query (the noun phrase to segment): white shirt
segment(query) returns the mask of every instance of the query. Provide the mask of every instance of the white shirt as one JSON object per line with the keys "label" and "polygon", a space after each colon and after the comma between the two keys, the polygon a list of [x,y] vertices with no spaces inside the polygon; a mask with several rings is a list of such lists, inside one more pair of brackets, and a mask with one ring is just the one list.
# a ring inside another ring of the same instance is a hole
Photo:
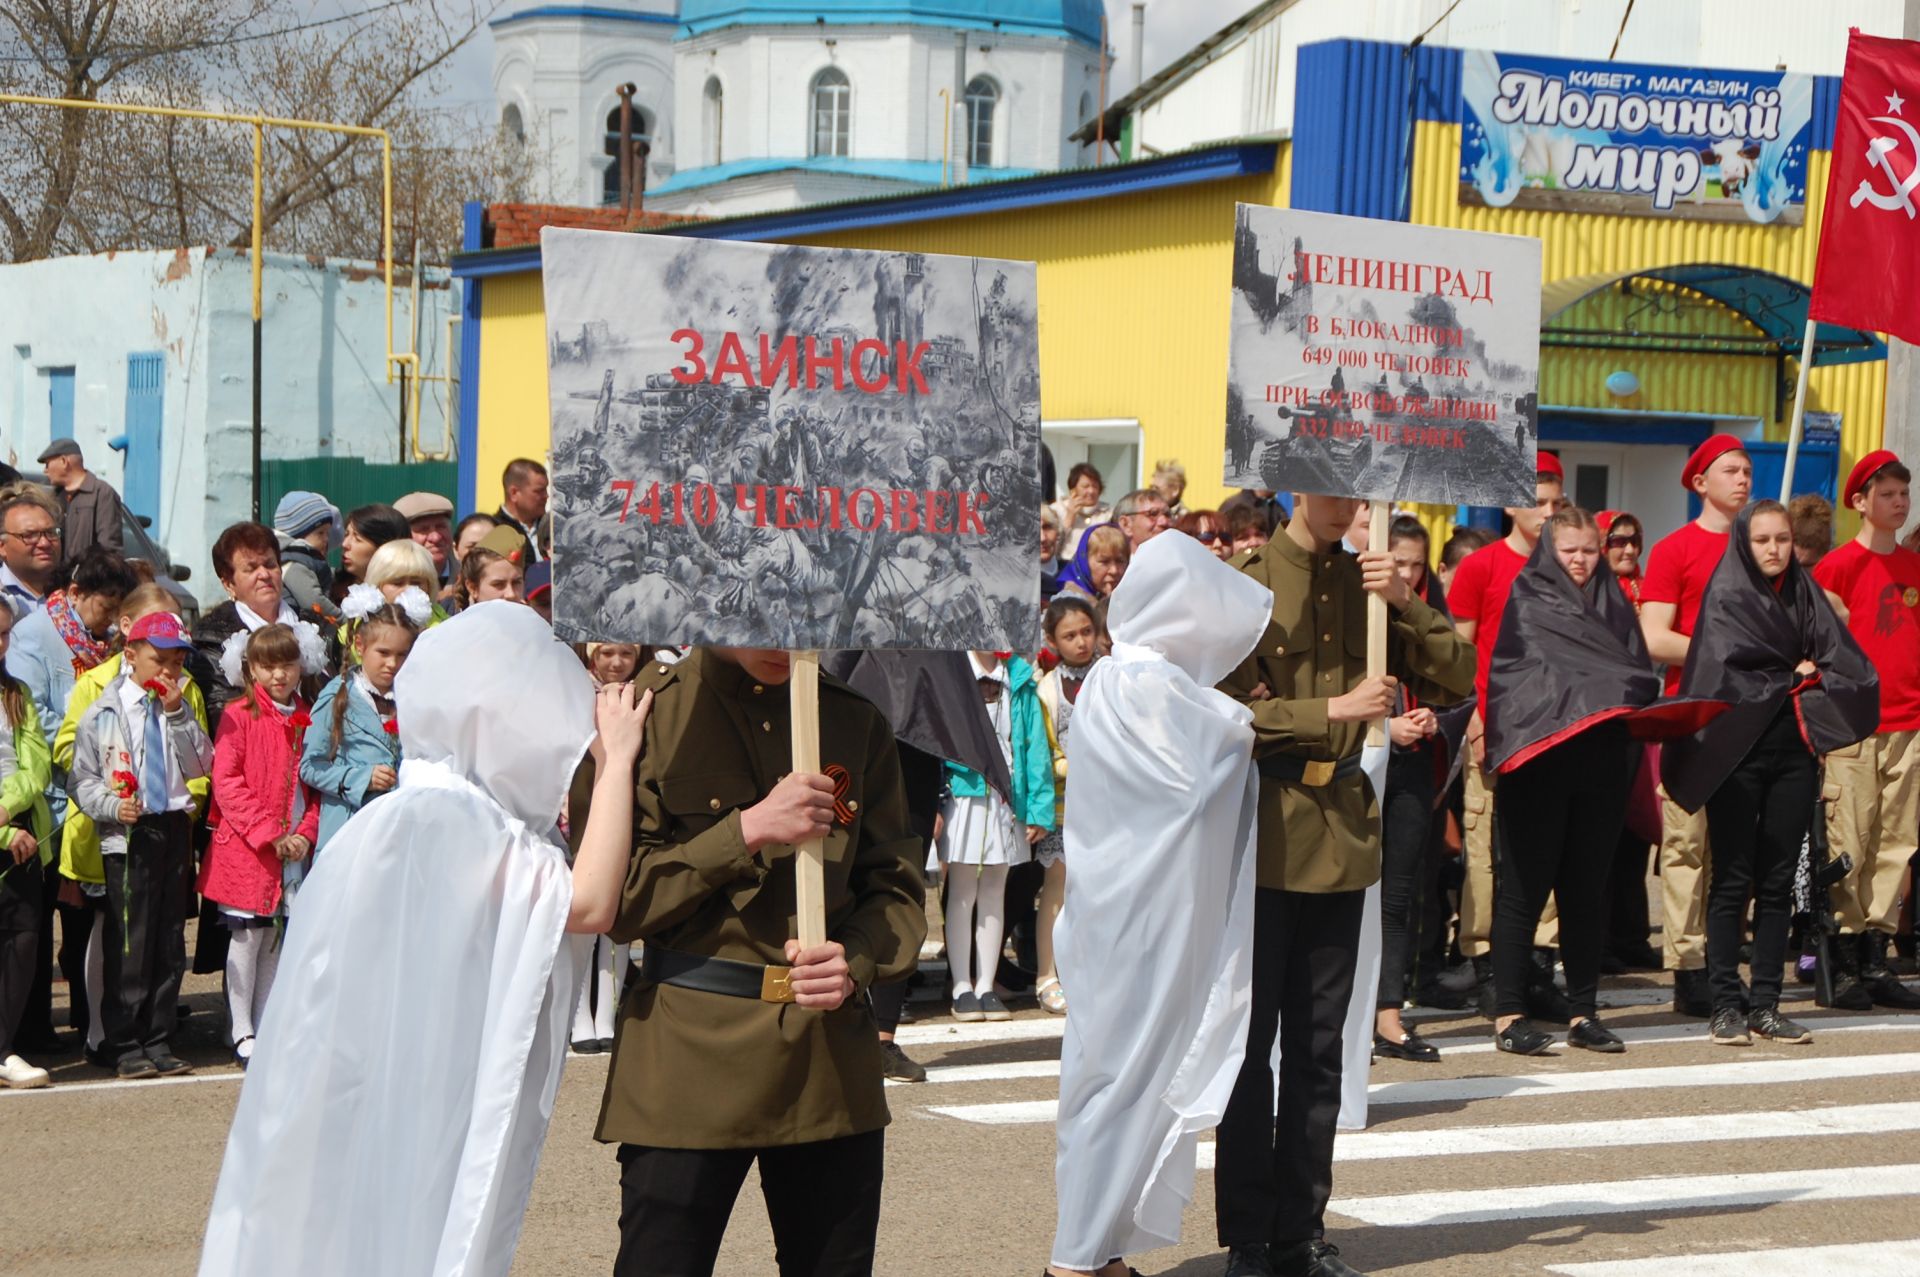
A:
{"label": "white shirt", "polygon": [[[146,721],[152,703],[147,692],[130,678],[123,678],[121,682],[120,700],[126,725],[125,731],[129,752],[133,759],[133,770],[136,777],[142,776]],[[163,733],[166,752],[168,795],[166,811],[186,811],[191,809],[192,801],[173,747],[170,728]]]}

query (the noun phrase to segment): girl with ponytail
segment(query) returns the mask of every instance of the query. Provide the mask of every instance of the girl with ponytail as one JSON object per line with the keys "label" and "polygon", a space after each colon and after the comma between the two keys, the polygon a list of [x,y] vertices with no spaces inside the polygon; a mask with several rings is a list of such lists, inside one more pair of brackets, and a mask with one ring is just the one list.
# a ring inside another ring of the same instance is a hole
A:
{"label": "girl with ponytail", "polygon": [[300,776],[318,795],[320,808],[317,852],[368,801],[394,788],[401,758],[393,684],[413,645],[420,628],[399,604],[383,604],[360,617],[352,635],[352,665],[323,689],[315,701],[313,717],[317,730],[307,733],[300,764]]}

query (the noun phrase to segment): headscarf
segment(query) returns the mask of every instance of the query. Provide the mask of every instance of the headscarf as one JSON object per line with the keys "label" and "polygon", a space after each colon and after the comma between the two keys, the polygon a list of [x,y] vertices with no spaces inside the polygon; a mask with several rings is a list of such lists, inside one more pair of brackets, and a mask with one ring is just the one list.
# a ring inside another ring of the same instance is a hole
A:
{"label": "headscarf", "polygon": [[[1729,538],[1729,548],[1710,577],[1690,643],[1681,693],[1729,702],[1733,708],[1705,728],[1663,749],[1662,778],[1670,796],[1685,809],[1696,812],[1712,796],[1790,700],[1802,739],[1813,754],[1823,755],[1871,736],[1879,726],[1879,679],[1871,664],[1809,574],[1791,557],[1783,576],[1771,582],[1759,569],[1749,538],[1754,506],[1750,505],[1737,518]],[[1809,659],[1819,668],[1815,675],[1803,678],[1794,667]]]}
{"label": "headscarf", "polygon": [[1118,526],[1110,523],[1093,524],[1083,530],[1072,558],[1057,574],[1057,591],[1064,591],[1071,587],[1094,599],[1100,597],[1091,580],[1090,549],[1090,537],[1095,528],[1105,526]]}
{"label": "headscarf", "polygon": [[1630,603],[1614,585],[1602,561],[1584,586],[1576,585],[1555,554],[1552,535],[1543,535],[1512,586],[1490,665],[1486,711],[1488,764],[1497,772],[1508,772],[1593,726],[1612,719],[1632,717],[1634,735],[1657,736],[1698,727],[1702,716],[1716,711],[1711,707],[1669,701],[1653,706],[1662,691]]}
{"label": "headscarf", "polygon": [[[1610,564],[1606,566],[1610,575],[1614,575],[1622,591],[1633,605],[1637,612],[1642,601],[1641,594],[1642,573],[1637,565],[1632,575],[1621,575],[1612,572]],[[1645,536],[1644,526],[1636,516],[1624,511],[1608,510],[1595,515],[1595,521],[1604,537],[1610,535],[1613,524],[1620,519],[1625,518],[1641,531],[1643,552]],[[1603,561],[1605,561],[1605,546],[1603,541]]]}

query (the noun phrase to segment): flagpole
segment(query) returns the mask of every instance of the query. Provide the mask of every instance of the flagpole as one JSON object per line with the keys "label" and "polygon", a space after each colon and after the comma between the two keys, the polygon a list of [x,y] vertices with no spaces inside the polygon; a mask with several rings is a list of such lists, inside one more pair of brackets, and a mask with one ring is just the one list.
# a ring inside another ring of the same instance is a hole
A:
{"label": "flagpole", "polygon": [[1790,430],[1779,499],[1783,503],[1789,502],[1792,494],[1792,486],[1802,434],[1809,374],[1813,357],[1818,322],[1810,316],[1807,321],[1800,358]]}

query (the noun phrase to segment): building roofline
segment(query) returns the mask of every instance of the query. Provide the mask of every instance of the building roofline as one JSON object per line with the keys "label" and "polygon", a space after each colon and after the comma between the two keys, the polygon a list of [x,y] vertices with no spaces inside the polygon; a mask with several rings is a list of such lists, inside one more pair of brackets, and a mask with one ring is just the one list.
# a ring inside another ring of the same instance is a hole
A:
{"label": "building roofline", "polygon": [[540,19],[579,18],[673,26],[679,25],[678,16],[609,8],[588,4],[556,4],[543,5],[494,18],[487,23],[489,29],[496,29],[526,21]]}
{"label": "building roofline", "polygon": [[[702,220],[637,233],[748,240],[771,240],[959,216],[971,216],[1141,193],[1145,191],[1272,172],[1285,134],[1273,134],[1209,144],[1186,151],[1136,161],[1004,180],[986,184],[855,199],[781,211]],[[462,253],[452,258],[452,272],[458,278],[477,278],[539,269],[539,247],[531,246]]]}

